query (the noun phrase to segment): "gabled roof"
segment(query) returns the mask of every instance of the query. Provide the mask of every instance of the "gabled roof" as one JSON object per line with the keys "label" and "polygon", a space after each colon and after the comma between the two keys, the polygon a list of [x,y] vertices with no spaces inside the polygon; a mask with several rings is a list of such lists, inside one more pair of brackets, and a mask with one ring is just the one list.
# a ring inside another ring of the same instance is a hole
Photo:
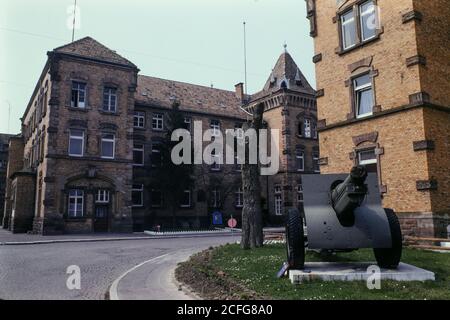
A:
{"label": "gabled roof", "polygon": [[241,101],[236,96],[235,92],[208,87],[152,77],[139,75],[137,91],[135,95],[136,104],[141,104],[165,108],[171,108],[172,104],[175,100],[180,102],[180,109],[185,111],[207,113],[220,116],[246,119],[246,114],[241,108]]}
{"label": "gabled roof", "polygon": [[54,52],[73,55],[81,57],[84,57],[126,66],[133,68],[138,68],[133,63],[118,54],[114,51],[108,48],[94,39],[90,37],[86,37],[66,45],[57,48],[52,51]]}
{"label": "gabled roof", "polygon": [[291,90],[314,95],[316,91],[311,86],[289,53],[286,51],[281,54],[264,86],[263,90],[251,96],[251,100],[255,100],[284,88]]}

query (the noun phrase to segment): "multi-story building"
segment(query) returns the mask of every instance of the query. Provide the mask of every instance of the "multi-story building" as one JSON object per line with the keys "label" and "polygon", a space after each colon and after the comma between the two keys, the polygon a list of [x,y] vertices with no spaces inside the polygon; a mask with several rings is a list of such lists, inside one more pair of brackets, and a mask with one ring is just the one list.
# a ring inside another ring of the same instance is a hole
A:
{"label": "multi-story building", "polygon": [[275,214],[270,216],[270,221],[278,224],[283,222],[282,216],[287,209],[294,207],[303,208],[303,190],[301,178],[302,174],[315,174],[320,173],[319,162],[319,150],[318,143],[316,93],[304,76],[289,53],[285,51],[279,58],[262,91],[252,95],[245,108],[249,113],[253,113],[255,107],[259,104],[264,104],[264,119],[268,129],[278,129],[280,133],[279,149],[280,159],[280,166],[278,174],[263,178],[262,184],[267,202],[267,207],[274,210]]}
{"label": "multi-story building", "polygon": [[4,207],[6,187],[6,176],[8,160],[9,139],[13,136],[12,135],[6,134],[0,134],[0,224],[2,224],[4,212]]}
{"label": "multi-story building", "polygon": [[[5,215],[6,226],[14,232],[32,231],[45,234],[83,232],[126,232],[147,230],[155,226],[193,228],[210,226],[213,212],[222,212],[223,220],[232,215],[239,218],[243,202],[240,168],[235,165],[196,165],[193,175],[195,180],[192,188],[186,189],[175,215],[166,196],[152,178],[161,163],[161,145],[167,132],[168,115],[174,102],[178,102],[184,117],[185,128],[190,130],[195,123],[201,122],[202,128],[220,132],[242,126],[248,117],[241,107],[246,98],[242,84],[238,84],[235,91],[228,91],[140,75],[137,66],[91,38],[88,37],[48,52],[48,59],[22,120],[22,134],[11,140]],[[315,141],[314,93],[288,54],[283,54],[272,77],[277,81],[271,82],[260,98],[268,104],[267,112],[275,119],[275,107],[281,115],[284,98],[293,106],[305,105],[305,117],[312,121],[299,120],[306,129],[282,137],[302,135],[304,151],[303,169],[312,172],[311,144]],[[269,190],[263,197],[273,197],[274,201],[266,207],[269,215],[283,216],[283,203],[279,203],[279,189],[287,189],[287,183],[280,180],[262,189]],[[278,124],[268,120],[271,126],[281,126],[286,117],[277,116]],[[303,94],[295,95],[296,89],[301,89]],[[289,69],[283,67],[288,62]]]}
{"label": "multi-story building", "polygon": [[425,236],[444,236],[446,227],[450,222],[450,46],[450,6],[447,0],[400,0],[396,1],[380,0],[307,0],[308,15],[315,44],[315,54],[313,60],[316,65],[317,95],[321,156],[321,172],[334,173],[348,172],[353,164],[362,164],[378,174],[379,187],[383,197],[384,206],[392,208],[398,213],[404,233]]}

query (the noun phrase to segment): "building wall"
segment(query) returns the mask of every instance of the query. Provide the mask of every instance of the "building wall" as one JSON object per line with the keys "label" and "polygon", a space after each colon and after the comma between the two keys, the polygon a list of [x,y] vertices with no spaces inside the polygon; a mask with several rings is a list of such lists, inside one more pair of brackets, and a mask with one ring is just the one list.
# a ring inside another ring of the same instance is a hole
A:
{"label": "building wall", "polygon": [[431,1],[414,0],[414,10],[420,13],[422,17],[421,21],[416,22],[416,31],[418,54],[425,58],[424,65],[420,65],[420,77],[422,90],[430,95],[431,102],[443,106],[450,107],[450,58],[450,47],[449,43],[450,35],[450,6],[447,0],[437,0]]}
{"label": "building wall", "polygon": [[[368,146],[376,148],[379,170],[380,191],[383,195],[383,205],[394,209],[398,213],[405,233],[424,236],[443,235],[443,226],[449,223],[447,212],[449,189],[447,175],[449,164],[444,159],[448,159],[448,120],[448,111],[433,110],[427,106],[429,102],[445,107],[449,106],[449,48],[448,41],[449,7],[446,1],[422,1],[416,0],[378,1],[381,25],[379,37],[363,45],[346,52],[339,51],[339,20],[338,15],[357,1],[340,1],[345,4],[338,10],[336,2],[318,0],[310,18],[315,20],[317,29],[311,34],[315,37],[315,54],[317,84],[319,95],[317,100],[320,126],[321,169],[322,173],[339,173],[348,171],[356,162],[355,151]],[[357,120],[352,112],[351,78],[363,72],[369,72],[373,78],[375,104],[373,116]]]}

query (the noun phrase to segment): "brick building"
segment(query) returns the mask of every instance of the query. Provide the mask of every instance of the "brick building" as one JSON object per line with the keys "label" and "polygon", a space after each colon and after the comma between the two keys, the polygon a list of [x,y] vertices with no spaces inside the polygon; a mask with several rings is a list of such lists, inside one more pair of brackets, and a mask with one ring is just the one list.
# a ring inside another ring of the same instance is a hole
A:
{"label": "brick building", "polygon": [[[239,127],[247,120],[247,114],[240,108],[248,97],[244,95],[242,84],[237,85],[235,91],[228,91],[140,75],[137,66],[91,38],[87,37],[49,52],[47,61],[22,119],[22,134],[10,140],[4,226],[14,232],[32,232],[46,234],[85,232],[126,232],[147,230],[155,226],[194,228],[211,226],[211,213],[221,211],[226,219],[229,215],[240,216],[242,205],[241,175],[238,166],[229,165],[195,166],[193,190],[186,190],[174,220],[164,195],[152,181],[152,172],[158,170],[161,143],[166,132],[167,115],[174,101],[178,101],[185,119],[185,128],[190,129],[195,121],[201,121],[203,129],[224,130]],[[304,104],[305,117],[312,120],[303,132],[302,143],[292,142],[292,146],[302,145],[304,149],[302,170],[311,171],[313,146],[315,139],[314,92],[288,54],[283,54],[271,78],[263,92],[253,98],[266,101],[269,124],[294,131],[282,137],[295,137],[294,123],[286,123],[286,99],[298,114]],[[283,216],[283,206],[294,203],[280,203],[280,188],[287,191],[288,179],[265,186],[266,210],[269,216]],[[274,201],[267,201],[267,197],[272,197]]]}
{"label": "brick building", "polygon": [[6,134],[0,134],[0,224],[2,224],[3,217],[4,213],[4,207],[6,187],[6,178],[8,159],[9,139],[13,136]]}
{"label": "brick building", "polygon": [[317,82],[317,95],[321,156],[321,171],[325,173],[347,172],[354,164],[364,164],[378,174],[379,185],[385,207],[393,208],[398,214],[405,234],[413,234],[423,236],[444,236],[446,227],[450,222],[450,53],[450,6],[448,0],[425,1],[421,0],[375,1],[336,0],[307,0],[308,15],[311,25],[311,35],[314,39]]}

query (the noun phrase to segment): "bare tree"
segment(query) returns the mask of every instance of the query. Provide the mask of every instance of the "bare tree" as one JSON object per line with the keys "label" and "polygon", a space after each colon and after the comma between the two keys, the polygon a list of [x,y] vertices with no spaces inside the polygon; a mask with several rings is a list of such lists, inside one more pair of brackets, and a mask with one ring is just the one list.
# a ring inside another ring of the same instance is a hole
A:
{"label": "bare tree", "polygon": [[[262,247],[264,238],[263,234],[262,215],[261,197],[260,174],[260,169],[259,164],[249,164],[249,148],[247,140],[246,143],[246,153],[245,162],[242,167],[242,175],[244,199],[244,205],[242,213],[242,234],[241,247],[244,249],[250,249]],[[262,127],[263,123],[264,104],[259,104],[255,109],[250,127],[251,128],[255,129],[258,139],[258,148],[259,146],[259,131]]]}

